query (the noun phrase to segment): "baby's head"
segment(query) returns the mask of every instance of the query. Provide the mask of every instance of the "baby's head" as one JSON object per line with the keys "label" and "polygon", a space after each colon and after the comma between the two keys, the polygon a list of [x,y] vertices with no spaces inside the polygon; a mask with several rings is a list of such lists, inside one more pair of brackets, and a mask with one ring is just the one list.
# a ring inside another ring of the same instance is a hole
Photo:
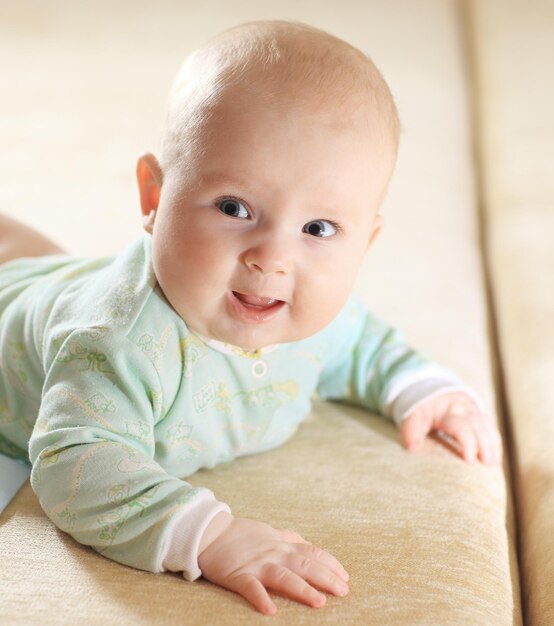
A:
{"label": "baby's head", "polygon": [[361,52],[333,36],[302,24],[283,22],[256,22],[232,28],[192,54],[180,72],[171,91],[159,162],[150,154],[140,158],[137,171],[145,229],[152,234],[154,270],[166,298],[191,329],[202,335],[249,349],[300,339],[319,331],[337,315],[347,298],[366,250],[381,228],[382,218],[378,211],[395,163],[399,129],[397,114],[389,89],[375,66]]}

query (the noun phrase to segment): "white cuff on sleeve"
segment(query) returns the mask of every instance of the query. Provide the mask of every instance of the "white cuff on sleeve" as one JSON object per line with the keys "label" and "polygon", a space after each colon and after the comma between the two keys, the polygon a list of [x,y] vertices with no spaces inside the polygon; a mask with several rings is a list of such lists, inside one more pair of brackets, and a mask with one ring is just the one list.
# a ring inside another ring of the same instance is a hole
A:
{"label": "white cuff on sleeve", "polygon": [[387,395],[385,406],[385,414],[390,416],[398,425],[419,405],[433,397],[446,393],[457,392],[462,392],[471,397],[480,409],[484,411],[484,406],[480,398],[471,388],[464,385],[452,374],[440,368],[431,366],[420,371],[403,377],[394,384]]}
{"label": "white cuff on sleeve", "polygon": [[481,411],[484,411],[483,403],[477,394],[469,387],[462,385],[452,385],[443,382],[443,385],[424,395],[416,400],[414,396],[418,396],[420,390],[416,389],[412,390],[407,390],[406,397],[399,398],[400,403],[397,410],[396,403],[393,409],[393,418],[398,425],[419,405],[434,397],[441,395],[445,393],[460,392],[465,394],[472,398]]}
{"label": "white cuff on sleeve", "polygon": [[183,572],[184,579],[192,581],[200,577],[202,573],[198,566],[198,551],[201,539],[207,526],[215,516],[222,511],[231,512],[227,504],[217,501],[211,491],[203,488],[191,504],[183,508],[173,519],[170,527],[166,532],[165,542],[160,559],[161,564],[160,571]]}

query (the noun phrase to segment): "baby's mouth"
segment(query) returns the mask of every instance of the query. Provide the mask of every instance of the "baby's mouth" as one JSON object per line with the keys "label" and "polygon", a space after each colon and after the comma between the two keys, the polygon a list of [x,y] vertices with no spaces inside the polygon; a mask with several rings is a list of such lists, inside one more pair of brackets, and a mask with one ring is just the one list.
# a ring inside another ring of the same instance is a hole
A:
{"label": "baby's mouth", "polygon": [[266,298],[244,294],[234,291],[233,290],[233,295],[244,305],[248,307],[262,310],[269,308],[282,301],[276,299],[270,298]]}
{"label": "baby's mouth", "polygon": [[235,316],[244,321],[257,323],[269,321],[273,316],[277,314],[285,304],[283,300],[246,294],[235,291],[232,291],[231,304],[231,308]]}

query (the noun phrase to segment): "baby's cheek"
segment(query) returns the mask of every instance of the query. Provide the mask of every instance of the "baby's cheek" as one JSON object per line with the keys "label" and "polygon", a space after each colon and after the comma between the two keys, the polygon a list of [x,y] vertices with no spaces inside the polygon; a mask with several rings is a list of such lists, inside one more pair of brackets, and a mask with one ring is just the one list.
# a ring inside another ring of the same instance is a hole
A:
{"label": "baby's cheek", "polygon": [[350,291],[340,287],[332,288],[326,282],[316,285],[310,290],[304,289],[301,297],[293,308],[293,322],[303,327],[304,331],[304,335],[312,334],[320,330],[332,322],[340,312],[345,304]]}

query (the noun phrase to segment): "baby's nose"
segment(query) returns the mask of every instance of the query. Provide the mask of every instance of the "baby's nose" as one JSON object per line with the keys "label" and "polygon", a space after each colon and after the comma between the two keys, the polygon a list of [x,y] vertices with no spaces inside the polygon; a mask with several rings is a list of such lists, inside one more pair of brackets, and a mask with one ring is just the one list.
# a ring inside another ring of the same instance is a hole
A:
{"label": "baby's nose", "polygon": [[244,262],[248,269],[265,274],[275,274],[273,273],[285,274],[289,273],[292,267],[292,252],[289,246],[283,242],[274,241],[270,243],[266,241],[250,248],[244,253]]}

